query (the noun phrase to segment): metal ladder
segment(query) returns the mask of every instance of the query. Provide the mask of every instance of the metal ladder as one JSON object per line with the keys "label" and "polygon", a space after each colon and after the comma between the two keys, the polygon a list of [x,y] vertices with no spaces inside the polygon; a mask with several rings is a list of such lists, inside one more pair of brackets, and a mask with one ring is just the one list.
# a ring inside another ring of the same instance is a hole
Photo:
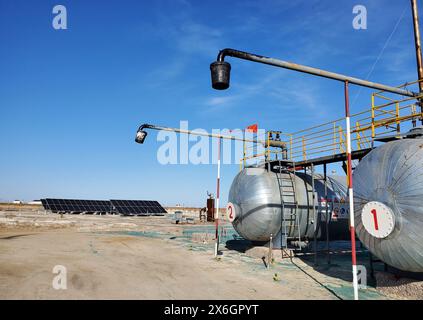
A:
{"label": "metal ladder", "polygon": [[[281,162],[279,162],[279,173],[277,173],[277,176],[281,200],[282,207],[281,218],[281,232],[282,242],[285,248],[285,254],[288,250],[288,243],[287,239],[289,234],[292,234],[292,228],[297,227],[298,233],[298,241],[301,242],[301,233],[299,221],[298,210],[298,203],[296,195],[295,180],[295,163],[293,163],[294,173],[292,173],[286,170],[282,170]],[[286,207],[290,208],[289,213],[286,213]],[[288,177],[287,177],[283,174],[288,174]],[[301,245],[300,248],[301,251]]]}

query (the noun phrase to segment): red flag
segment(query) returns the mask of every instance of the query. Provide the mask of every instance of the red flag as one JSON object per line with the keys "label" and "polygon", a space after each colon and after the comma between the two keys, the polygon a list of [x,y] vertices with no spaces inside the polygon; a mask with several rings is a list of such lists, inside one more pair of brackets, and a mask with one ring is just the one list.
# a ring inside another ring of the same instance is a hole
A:
{"label": "red flag", "polygon": [[255,124],[248,126],[246,129],[247,132],[251,132],[256,133],[258,132],[258,124]]}

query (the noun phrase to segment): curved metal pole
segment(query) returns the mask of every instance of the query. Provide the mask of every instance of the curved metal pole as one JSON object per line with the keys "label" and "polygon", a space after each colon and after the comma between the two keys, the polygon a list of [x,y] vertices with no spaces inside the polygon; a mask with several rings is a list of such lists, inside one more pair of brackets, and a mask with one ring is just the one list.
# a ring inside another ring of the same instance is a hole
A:
{"label": "curved metal pole", "polygon": [[228,48],[227,48],[220,51],[217,58],[217,62],[223,62],[226,55],[237,58],[265,64],[283,68],[297,71],[331,79],[344,82],[348,81],[348,83],[397,94],[412,97],[418,96],[418,93],[394,87],[381,84],[360,79],[315,68],[293,63],[277,59],[250,53]]}
{"label": "curved metal pole", "polygon": [[139,127],[137,132],[143,131],[145,129],[149,129],[163,131],[167,131],[185,134],[192,135],[203,136],[222,139],[238,141],[248,142],[256,144],[261,144],[265,147],[268,146],[275,147],[279,147],[286,150],[286,146],[285,142],[269,140],[271,141],[249,139],[243,138],[239,138],[235,136],[224,135],[220,134],[208,133],[197,131],[166,127],[148,124],[144,124]]}

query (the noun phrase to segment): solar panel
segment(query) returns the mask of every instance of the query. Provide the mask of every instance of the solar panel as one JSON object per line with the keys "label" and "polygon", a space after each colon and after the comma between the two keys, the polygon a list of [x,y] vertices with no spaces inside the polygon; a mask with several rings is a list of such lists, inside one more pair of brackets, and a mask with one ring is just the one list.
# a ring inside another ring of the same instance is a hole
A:
{"label": "solar panel", "polygon": [[41,199],[41,202],[45,210],[50,210],[50,208],[46,200],[47,199]]}
{"label": "solar panel", "polygon": [[168,212],[156,201],[138,200],[111,200],[111,203],[118,213],[125,215],[140,215],[144,216],[153,215],[163,215]]}
{"label": "solar panel", "polygon": [[118,213],[124,215],[138,215],[142,216],[159,215],[163,215],[168,212],[156,201],[144,200],[92,200],[70,199],[57,199],[48,198],[44,199],[40,199],[45,210],[50,210],[54,213]]}
{"label": "solar panel", "polygon": [[72,213],[111,213],[111,205],[110,201],[104,200],[88,200],[66,199],[54,199],[48,198],[44,199],[45,203],[41,202],[46,210],[50,210],[55,213],[59,212]]}

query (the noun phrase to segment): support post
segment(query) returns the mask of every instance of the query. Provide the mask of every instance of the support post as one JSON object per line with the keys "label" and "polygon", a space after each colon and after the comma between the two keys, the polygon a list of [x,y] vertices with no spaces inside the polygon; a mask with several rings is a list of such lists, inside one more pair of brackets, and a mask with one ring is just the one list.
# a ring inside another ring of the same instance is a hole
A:
{"label": "support post", "polygon": [[314,231],[313,243],[314,245],[314,265],[317,266],[317,243],[318,223],[318,218],[316,214],[315,194],[315,173],[314,164],[311,164],[311,168],[312,188],[312,197],[311,202],[312,200],[313,209]]}
{"label": "support post", "polygon": [[[415,45],[416,53],[417,69],[419,84],[418,82],[420,93],[423,92],[423,84],[422,80],[423,78],[423,66],[422,57],[421,40],[419,24],[418,9],[417,4],[417,0],[411,0],[412,11],[414,31]],[[418,102],[420,106],[420,111],[423,112],[423,103],[422,99],[418,99]],[[421,121],[423,125],[423,118],[421,118]]]}
{"label": "support post", "polygon": [[216,226],[215,235],[216,240],[215,245],[215,250],[214,255],[216,258],[218,254],[219,240],[219,235],[218,231],[219,227],[219,211],[220,191],[220,174],[221,154],[221,138],[218,138],[218,150],[217,171],[217,186],[216,197],[216,201],[215,222],[215,228]]}
{"label": "support post", "polygon": [[330,258],[330,245],[329,238],[330,240],[329,231],[329,212],[328,197],[327,178],[327,165],[326,163],[323,165],[324,173],[325,199],[325,204],[326,220],[325,218],[326,226],[326,241],[327,259],[327,263],[330,264],[331,263]]}
{"label": "support post", "polygon": [[269,248],[267,265],[267,269],[270,269],[270,266],[272,262],[273,250],[273,234],[270,234]]}
{"label": "support post", "polygon": [[356,250],[355,234],[354,211],[353,182],[352,171],[351,144],[351,136],[350,117],[348,81],[345,81],[344,87],[345,89],[345,107],[346,125],[347,159],[347,177],[348,187],[349,205],[350,227],[351,244],[352,264],[353,280],[354,296],[354,300],[358,300],[358,284],[357,273]]}

